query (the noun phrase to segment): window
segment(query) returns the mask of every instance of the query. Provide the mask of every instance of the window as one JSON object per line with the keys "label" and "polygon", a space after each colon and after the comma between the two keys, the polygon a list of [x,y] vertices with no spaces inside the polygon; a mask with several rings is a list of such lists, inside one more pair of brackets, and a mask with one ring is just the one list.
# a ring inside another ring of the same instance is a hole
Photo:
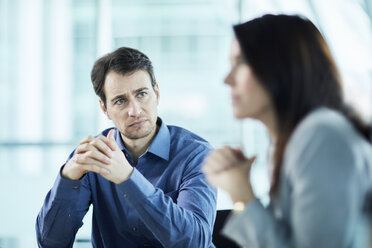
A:
{"label": "window", "polygon": [[[368,119],[372,119],[372,53],[371,4],[367,1],[345,1],[339,2],[268,0],[125,0],[63,0],[0,0],[0,167],[1,183],[0,198],[5,204],[0,204],[0,247],[28,247],[35,242],[35,219],[47,192],[52,186],[60,167],[80,140],[88,135],[94,135],[112,125],[101,112],[90,81],[90,70],[98,57],[121,46],[133,47],[146,53],[153,62],[156,78],[159,84],[161,96],[159,114],[167,124],[182,126],[204,137],[216,147],[226,144],[243,146],[248,155],[258,154],[252,178],[256,192],[265,200],[269,185],[267,180],[266,157],[269,139],[262,125],[254,121],[237,121],[233,119],[229,96],[229,89],[222,82],[229,68],[228,55],[232,33],[231,25],[267,13],[301,13],[313,20],[324,34],[331,47],[344,78],[346,98]],[[83,239],[90,238],[90,214],[85,219],[85,225],[77,236]],[[219,197],[219,208],[229,208],[231,204],[227,196],[221,193]]]}

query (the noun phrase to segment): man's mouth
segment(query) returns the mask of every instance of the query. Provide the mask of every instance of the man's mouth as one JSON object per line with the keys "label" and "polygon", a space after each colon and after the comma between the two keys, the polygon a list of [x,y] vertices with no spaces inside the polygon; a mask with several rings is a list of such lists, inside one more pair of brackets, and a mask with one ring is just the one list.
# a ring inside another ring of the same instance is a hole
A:
{"label": "man's mouth", "polygon": [[129,127],[136,127],[141,126],[147,121],[145,120],[138,120],[140,121],[136,121],[130,124]]}

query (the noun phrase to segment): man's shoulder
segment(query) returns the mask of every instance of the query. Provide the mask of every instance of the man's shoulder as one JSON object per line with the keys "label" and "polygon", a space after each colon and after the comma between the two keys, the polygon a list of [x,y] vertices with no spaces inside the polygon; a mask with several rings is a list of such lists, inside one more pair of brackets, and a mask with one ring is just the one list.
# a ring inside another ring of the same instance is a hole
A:
{"label": "man's shoulder", "polygon": [[107,136],[109,132],[111,129],[115,129],[116,131],[116,128],[115,127],[111,127],[109,128],[108,128],[102,131],[94,137],[97,137],[103,135],[103,136]]}
{"label": "man's shoulder", "polygon": [[170,134],[171,142],[172,145],[177,144],[184,146],[189,146],[200,147],[200,149],[211,149],[211,146],[208,141],[197,134],[182,127],[171,125],[167,125]]}
{"label": "man's shoulder", "polygon": [[200,136],[184,128],[177,126],[170,125],[168,128],[170,135],[170,158],[183,161],[188,165],[186,171],[192,171],[195,169],[199,171],[202,163],[205,157],[212,149],[212,148],[208,141]]}

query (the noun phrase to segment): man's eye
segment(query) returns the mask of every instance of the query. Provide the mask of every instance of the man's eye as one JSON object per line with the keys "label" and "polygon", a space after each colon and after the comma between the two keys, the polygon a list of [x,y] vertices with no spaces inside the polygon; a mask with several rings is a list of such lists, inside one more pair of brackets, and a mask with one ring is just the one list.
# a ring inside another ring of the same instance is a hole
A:
{"label": "man's eye", "polygon": [[118,105],[122,105],[124,102],[124,100],[122,99],[120,99],[116,101],[115,104]]}
{"label": "man's eye", "polygon": [[140,92],[137,96],[140,98],[142,98],[146,96],[148,94],[145,92]]}

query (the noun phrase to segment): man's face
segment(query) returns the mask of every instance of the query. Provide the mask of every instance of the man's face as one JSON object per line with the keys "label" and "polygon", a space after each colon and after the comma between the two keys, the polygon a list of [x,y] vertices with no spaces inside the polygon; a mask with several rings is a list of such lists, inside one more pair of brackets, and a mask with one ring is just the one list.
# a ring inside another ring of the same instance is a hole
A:
{"label": "man's face", "polygon": [[107,117],[114,122],[115,125],[120,132],[124,142],[126,139],[133,140],[152,137],[156,132],[157,108],[159,100],[159,91],[157,83],[153,89],[149,74],[145,71],[139,70],[132,73],[124,75],[111,71],[107,74],[105,79],[104,90],[106,97],[106,108],[100,99],[100,104]]}

